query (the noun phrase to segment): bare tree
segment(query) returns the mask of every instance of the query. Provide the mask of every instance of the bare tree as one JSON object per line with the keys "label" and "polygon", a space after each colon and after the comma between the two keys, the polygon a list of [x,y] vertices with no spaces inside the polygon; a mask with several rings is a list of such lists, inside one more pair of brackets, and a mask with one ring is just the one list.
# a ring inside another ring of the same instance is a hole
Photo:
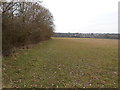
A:
{"label": "bare tree", "polygon": [[44,7],[41,4],[40,6],[40,2],[2,2],[1,1],[0,6],[2,12],[2,16],[3,38],[3,55],[7,55],[10,54],[13,48],[16,47],[22,46],[34,43],[37,43],[43,40],[51,39],[49,38],[52,36],[54,29],[53,17],[49,10]]}

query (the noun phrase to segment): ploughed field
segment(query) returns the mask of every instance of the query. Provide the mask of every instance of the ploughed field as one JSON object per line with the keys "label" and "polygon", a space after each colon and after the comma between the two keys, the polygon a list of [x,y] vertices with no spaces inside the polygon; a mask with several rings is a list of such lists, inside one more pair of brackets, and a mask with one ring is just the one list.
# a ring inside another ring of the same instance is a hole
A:
{"label": "ploughed field", "polygon": [[33,46],[32,48],[23,50],[17,50],[14,56],[10,57],[3,58],[3,63],[2,61],[3,66],[2,70],[3,84],[3,88],[19,87],[26,88],[36,87],[40,88],[42,87],[47,88],[51,87],[52,88],[73,88],[71,87],[88,88],[106,87],[110,88],[114,87],[118,87],[118,40],[106,39],[102,39],[72,38],[52,38],[51,40],[45,41]]}

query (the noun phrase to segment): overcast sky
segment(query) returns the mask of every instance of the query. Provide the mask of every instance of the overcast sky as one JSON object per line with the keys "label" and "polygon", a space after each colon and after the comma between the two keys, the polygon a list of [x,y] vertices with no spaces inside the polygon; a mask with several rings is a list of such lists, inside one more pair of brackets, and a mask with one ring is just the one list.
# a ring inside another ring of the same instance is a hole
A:
{"label": "overcast sky", "polygon": [[120,1],[120,0],[43,0],[43,2],[48,9],[50,10],[54,17],[54,22],[56,26],[56,28],[55,32],[72,32],[77,33],[75,32],[84,33],[117,33],[118,31],[118,1]]}

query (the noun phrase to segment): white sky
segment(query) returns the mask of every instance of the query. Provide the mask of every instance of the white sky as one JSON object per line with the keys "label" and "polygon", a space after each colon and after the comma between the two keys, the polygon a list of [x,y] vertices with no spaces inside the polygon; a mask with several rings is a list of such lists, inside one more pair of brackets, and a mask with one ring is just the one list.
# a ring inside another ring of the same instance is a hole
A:
{"label": "white sky", "polygon": [[117,33],[118,31],[118,1],[120,1],[120,0],[43,0],[43,2],[48,9],[50,10],[54,17],[54,22],[56,26],[56,28],[55,32],[71,32],[77,33],[75,32],[84,33]]}

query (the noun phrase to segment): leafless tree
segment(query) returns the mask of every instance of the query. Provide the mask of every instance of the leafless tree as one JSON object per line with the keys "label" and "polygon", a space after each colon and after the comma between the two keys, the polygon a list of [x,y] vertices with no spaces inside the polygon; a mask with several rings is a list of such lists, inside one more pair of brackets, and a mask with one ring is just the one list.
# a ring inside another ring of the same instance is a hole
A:
{"label": "leafless tree", "polygon": [[54,29],[53,17],[49,10],[44,7],[39,3],[41,2],[1,2],[0,5],[0,7],[2,15],[2,19],[3,41],[2,39],[3,43],[3,55],[7,55],[10,54],[13,48],[16,47],[22,46],[30,44],[37,43],[43,40],[48,40],[52,36]]}

